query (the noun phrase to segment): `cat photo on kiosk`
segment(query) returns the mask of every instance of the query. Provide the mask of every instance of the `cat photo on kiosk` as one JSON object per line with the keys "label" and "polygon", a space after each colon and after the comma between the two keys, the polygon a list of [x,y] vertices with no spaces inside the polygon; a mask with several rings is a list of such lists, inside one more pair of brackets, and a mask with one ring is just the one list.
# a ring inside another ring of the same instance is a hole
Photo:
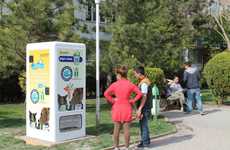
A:
{"label": "cat photo on kiosk", "polygon": [[43,42],[41,43],[34,43],[28,44],[26,49],[27,53],[26,62],[26,75],[27,79],[26,83],[27,87],[26,100],[26,138],[31,138],[48,142],[57,143],[86,136],[85,121],[85,111],[86,107],[85,103],[86,91],[86,85],[85,81],[86,75],[86,48],[85,44],[78,43],[56,42]]}

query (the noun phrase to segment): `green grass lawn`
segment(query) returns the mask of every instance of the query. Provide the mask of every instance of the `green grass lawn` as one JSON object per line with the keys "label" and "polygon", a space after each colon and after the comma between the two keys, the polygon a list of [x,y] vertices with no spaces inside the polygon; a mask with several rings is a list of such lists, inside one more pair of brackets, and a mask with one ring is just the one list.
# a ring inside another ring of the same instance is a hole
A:
{"label": "green grass lawn", "polygon": [[[112,135],[113,125],[111,121],[110,114],[110,106],[102,100],[101,109],[101,124],[99,128],[100,129],[96,129],[95,124],[95,100],[87,100],[87,118],[86,122],[87,126],[86,130],[88,135],[96,135],[96,138],[93,138],[82,141],[78,141],[69,143],[62,144],[54,147],[48,148],[43,147],[39,146],[33,146],[24,144],[24,142],[13,137],[16,136],[25,135],[25,104],[12,104],[0,105],[0,150],[59,150],[67,150],[86,149],[90,149],[94,150],[101,149],[112,146]],[[164,119],[159,119],[157,122],[152,120],[149,123],[151,134],[151,136],[154,136],[176,130],[174,126],[170,124],[165,122]],[[131,141],[136,141],[139,137],[138,121],[134,121],[131,126]],[[123,142],[123,137],[120,138],[122,144]]]}

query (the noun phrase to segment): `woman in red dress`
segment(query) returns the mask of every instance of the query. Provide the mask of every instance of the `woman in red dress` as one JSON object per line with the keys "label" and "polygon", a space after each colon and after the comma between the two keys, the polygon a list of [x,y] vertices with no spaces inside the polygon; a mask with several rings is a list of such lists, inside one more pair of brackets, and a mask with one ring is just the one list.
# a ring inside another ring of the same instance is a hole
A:
{"label": "woman in red dress", "polygon": [[[132,83],[127,79],[127,74],[128,70],[127,68],[123,66],[116,69],[116,73],[117,81],[110,85],[110,87],[105,91],[104,95],[108,102],[112,103],[112,119],[114,123],[114,130],[113,134],[114,142],[115,149],[120,149],[118,148],[119,144],[119,136],[121,125],[123,125],[125,140],[125,144],[127,149],[129,146],[130,135],[129,132],[129,125],[132,120],[132,106],[135,102],[141,98],[142,94],[138,87]],[[132,93],[136,93],[136,97],[132,100],[130,97]]]}

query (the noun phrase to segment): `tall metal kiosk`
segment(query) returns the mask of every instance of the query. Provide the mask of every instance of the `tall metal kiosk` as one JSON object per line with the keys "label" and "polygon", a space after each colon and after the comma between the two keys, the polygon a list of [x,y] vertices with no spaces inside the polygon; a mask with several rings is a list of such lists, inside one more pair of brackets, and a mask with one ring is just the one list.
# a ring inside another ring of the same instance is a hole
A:
{"label": "tall metal kiosk", "polygon": [[55,143],[77,138],[82,137],[86,135],[85,124],[85,111],[86,107],[85,103],[86,91],[86,85],[85,81],[86,75],[86,48],[84,44],[78,43],[54,42],[44,42],[42,43],[32,43],[27,45],[27,71],[26,73],[27,79],[26,83],[27,87],[26,104],[26,135],[27,137]]}

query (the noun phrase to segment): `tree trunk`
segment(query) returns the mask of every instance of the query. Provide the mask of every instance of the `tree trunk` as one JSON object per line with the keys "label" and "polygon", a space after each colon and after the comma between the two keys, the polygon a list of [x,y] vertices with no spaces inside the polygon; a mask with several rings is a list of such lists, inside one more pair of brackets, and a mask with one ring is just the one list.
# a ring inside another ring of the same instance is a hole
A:
{"label": "tree trunk", "polygon": [[219,101],[218,99],[218,104],[221,105],[223,105],[224,101],[224,97],[220,97]]}
{"label": "tree trunk", "polygon": [[218,30],[216,30],[222,37],[225,41],[227,45],[227,50],[230,51],[230,39],[225,29],[224,28],[223,24],[222,19],[223,16],[220,16],[219,20],[217,17],[213,16],[217,24],[221,31],[220,33]]}
{"label": "tree trunk", "polygon": [[230,40],[227,44],[227,50],[230,51]]}
{"label": "tree trunk", "polygon": [[110,73],[107,74],[106,84],[107,88],[106,86],[107,89],[112,82],[112,74]]}

